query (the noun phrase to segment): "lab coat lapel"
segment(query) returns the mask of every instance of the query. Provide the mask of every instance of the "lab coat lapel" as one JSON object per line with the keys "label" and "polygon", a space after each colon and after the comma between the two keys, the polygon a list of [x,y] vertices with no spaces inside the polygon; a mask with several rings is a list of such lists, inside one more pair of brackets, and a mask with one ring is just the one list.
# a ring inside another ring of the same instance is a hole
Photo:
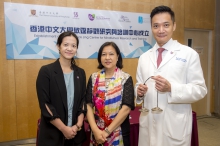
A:
{"label": "lab coat lapel", "polygon": [[181,49],[180,48],[177,44],[178,43],[173,43],[171,47],[166,54],[164,58],[163,58],[161,63],[159,67],[158,68],[158,69],[162,67],[168,63],[172,58],[176,56],[177,52]]}
{"label": "lab coat lapel", "polygon": [[156,68],[157,68],[157,64],[156,61],[157,63],[156,58],[157,60],[156,55],[156,47],[154,46],[153,48],[149,50],[150,52],[149,56],[151,61],[155,67]]}

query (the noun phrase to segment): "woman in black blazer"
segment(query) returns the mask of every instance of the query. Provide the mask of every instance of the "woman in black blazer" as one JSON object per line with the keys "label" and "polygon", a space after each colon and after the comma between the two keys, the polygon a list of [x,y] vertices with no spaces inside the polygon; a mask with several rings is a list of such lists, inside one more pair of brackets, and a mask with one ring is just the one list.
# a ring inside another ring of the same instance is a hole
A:
{"label": "woman in black blazer", "polygon": [[61,34],[58,38],[57,42],[57,46],[59,50],[60,56],[55,62],[41,67],[37,78],[36,85],[39,104],[41,111],[41,118],[40,129],[39,134],[37,140],[38,146],[81,146],[83,141],[85,141],[86,137],[83,124],[83,120],[86,113],[86,107],[84,99],[85,95],[86,85],[86,78],[84,70],[75,65],[74,57],[77,51],[79,43],[78,37],[72,32],[68,31]]}

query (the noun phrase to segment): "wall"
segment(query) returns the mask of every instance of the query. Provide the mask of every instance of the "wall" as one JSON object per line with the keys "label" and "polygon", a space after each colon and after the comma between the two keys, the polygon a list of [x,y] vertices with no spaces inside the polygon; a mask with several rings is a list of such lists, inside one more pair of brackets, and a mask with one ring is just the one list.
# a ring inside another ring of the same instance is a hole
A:
{"label": "wall", "polygon": [[[199,29],[214,30],[215,26],[215,1],[219,1],[217,0],[200,0],[202,1],[196,0],[185,0],[185,4],[184,2],[185,8],[184,7],[185,11],[184,10],[185,16],[184,27],[186,28],[195,29]],[[211,90],[208,91],[210,95],[210,111],[213,112],[214,110],[214,96],[215,98],[214,90],[213,85],[214,87],[214,57],[215,59],[214,53],[215,55],[214,49],[215,31],[213,31],[212,36],[213,40],[212,41],[212,48],[211,52],[213,52],[211,55],[212,60],[211,61],[211,66],[208,67],[211,69],[210,88]],[[206,80],[206,85],[208,85],[208,83]]]}
{"label": "wall", "polygon": [[[53,60],[6,60],[4,16],[4,2],[45,5],[69,7],[83,8],[109,10],[144,13],[150,13],[155,6],[162,5],[168,5],[175,11],[176,17],[177,28],[174,34],[173,38],[182,43],[184,42],[184,28],[191,28],[214,29],[214,0],[141,0],[79,0],[52,0],[48,1],[44,0],[1,0],[0,5],[0,45],[2,49],[0,52],[0,113],[0,142],[14,140],[30,138],[36,137],[37,120],[40,116],[39,108],[35,88],[35,83],[39,68],[43,65],[55,61]],[[77,64],[86,70],[87,80],[92,72],[96,71],[97,62],[95,59],[91,60],[85,59],[78,59]],[[134,82],[136,73],[137,59],[124,59],[124,70],[132,75]]]}
{"label": "wall", "polygon": [[[215,71],[215,96],[216,94],[214,102],[215,103],[214,106],[214,113],[218,115],[220,118],[220,90],[218,90],[220,87],[220,68],[219,64],[220,60],[220,41],[215,41],[215,69],[214,67]],[[216,20],[215,25],[215,40],[220,40],[220,14],[219,16],[220,12],[220,1],[218,0],[216,0],[216,10],[215,15],[216,13],[215,20]]]}

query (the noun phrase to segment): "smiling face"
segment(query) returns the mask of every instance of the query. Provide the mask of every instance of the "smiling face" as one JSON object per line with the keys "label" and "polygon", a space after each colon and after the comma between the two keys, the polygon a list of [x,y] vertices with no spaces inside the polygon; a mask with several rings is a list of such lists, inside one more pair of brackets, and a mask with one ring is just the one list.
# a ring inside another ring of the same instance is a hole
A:
{"label": "smiling face", "polygon": [[116,66],[118,60],[118,56],[114,47],[110,45],[109,46],[105,46],[103,49],[102,53],[101,54],[101,64],[103,65],[106,70],[113,70],[117,67]]}
{"label": "smiling face", "polygon": [[154,15],[151,22],[152,32],[156,41],[160,47],[161,47],[169,41],[172,37],[173,31],[175,31],[176,25],[176,23],[172,21],[171,16],[168,12],[162,12],[164,13],[159,13]]}
{"label": "smiling face", "polygon": [[74,56],[76,54],[77,48],[77,42],[76,38],[71,35],[72,36],[67,36],[63,38],[62,43],[58,47],[60,54],[60,59],[63,60],[63,59],[66,60],[71,60]]}

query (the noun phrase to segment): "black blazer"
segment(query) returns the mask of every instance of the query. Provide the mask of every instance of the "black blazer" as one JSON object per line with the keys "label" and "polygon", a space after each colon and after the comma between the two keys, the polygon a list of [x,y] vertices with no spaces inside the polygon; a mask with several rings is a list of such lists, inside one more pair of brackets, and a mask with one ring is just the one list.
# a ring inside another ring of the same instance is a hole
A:
{"label": "black blazer", "polygon": [[[62,122],[66,125],[68,121],[67,104],[67,94],[66,87],[63,74],[59,60],[58,58],[55,62],[41,67],[37,78],[36,85],[39,104],[41,111],[41,120],[39,133],[38,138],[38,146],[63,146],[65,138],[62,133],[62,132],[58,130],[55,126],[50,123],[50,121],[56,118],[60,118]],[[74,102],[72,116],[72,125],[76,125],[78,116],[82,113],[86,114],[85,94],[86,88],[86,78],[84,70],[74,65],[73,67],[74,73]],[[85,129],[84,131],[84,124],[81,131],[78,131],[76,136],[72,139],[76,143],[82,143],[86,138]],[[47,105],[52,112],[53,116],[51,116],[47,110],[45,105]],[[83,105],[85,109],[82,109]]]}

